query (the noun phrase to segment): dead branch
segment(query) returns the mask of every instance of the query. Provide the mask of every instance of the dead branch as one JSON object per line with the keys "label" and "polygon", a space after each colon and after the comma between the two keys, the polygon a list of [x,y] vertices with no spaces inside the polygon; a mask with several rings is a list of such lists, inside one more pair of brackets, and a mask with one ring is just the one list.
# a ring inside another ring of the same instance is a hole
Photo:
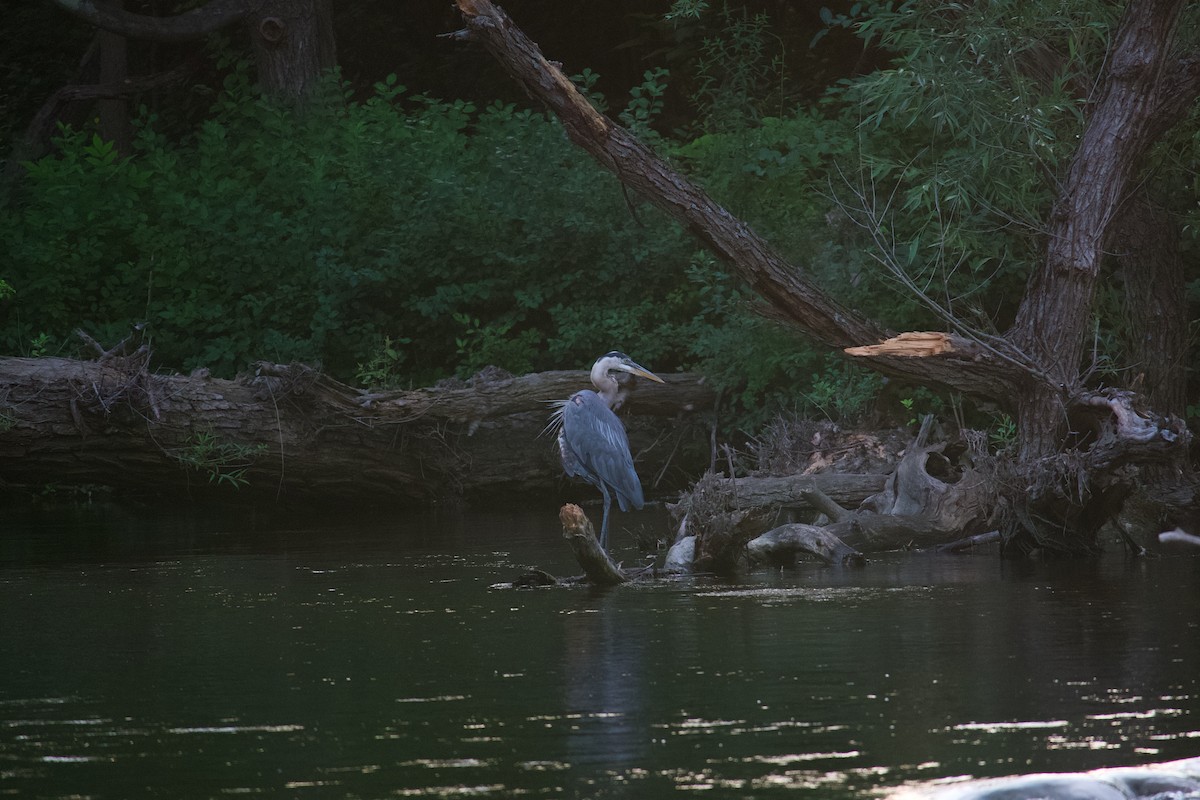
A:
{"label": "dead branch", "polygon": [[563,537],[567,539],[578,562],[591,583],[604,586],[615,585],[626,582],[628,579],[600,545],[595,536],[592,524],[579,506],[572,504],[565,504],[560,510],[560,518],[563,528]]}

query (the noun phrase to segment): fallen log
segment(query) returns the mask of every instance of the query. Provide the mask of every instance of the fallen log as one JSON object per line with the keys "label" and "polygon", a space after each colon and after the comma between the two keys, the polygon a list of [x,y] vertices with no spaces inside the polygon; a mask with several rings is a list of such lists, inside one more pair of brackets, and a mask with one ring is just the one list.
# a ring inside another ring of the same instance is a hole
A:
{"label": "fallen log", "polygon": [[806,513],[825,513],[824,502],[831,502],[840,507],[854,508],[883,489],[888,478],[886,474],[856,474],[822,473],[821,474],[780,476],[752,475],[733,479],[713,476],[707,478],[708,484],[698,483],[670,509],[679,518],[690,518],[708,513],[714,502],[724,511],[741,513],[737,523],[742,534],[754,535],[765,531],[779,522],[781,518]]}
{"label": "fallen log", "polygon": [[957,552],[974,547],[1001,542],[1001,533],[997,530],[987,532],[966,537],[955,541],[940,545],[936,548],[938,552]]}
{"label": "fallen log", "polygon": [[[235,380],[212,379],[203,369],[188,375],[151,373],[148,350],[130,355],[107,352],[97,360],[0,358],[0,488],[12,491],[75,486],[107,487],[124,496],[151,499],[185,496],[275,502],[437,503],[500,499],[536,492],[566,497],[591,495],[587,488],[565,482],[555,442],[542,434],[551,402],[590,384],[585,371],[557,371],[515,377],[494,369],[461,381],[410,391],[368,393],[346,386],[307,366],[261,363]],[[666,384],[631,388],[623,413],[636,463],[649,492],[679,488],[706,463],[713,393],[698,374],[665,375]]]}

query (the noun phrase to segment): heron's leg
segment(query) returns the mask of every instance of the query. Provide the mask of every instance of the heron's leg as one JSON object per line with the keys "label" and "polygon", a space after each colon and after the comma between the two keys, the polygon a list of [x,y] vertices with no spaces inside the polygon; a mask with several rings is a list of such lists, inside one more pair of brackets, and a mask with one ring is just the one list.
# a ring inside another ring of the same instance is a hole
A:
{"label": "heron's leg", "polygon": [[599,487],[602,493],[603,499],[603,513],[600,537],[600,544],[602,549],[607,550],[607,529],[611,500],[609,492],[603,482],[600,482]]}

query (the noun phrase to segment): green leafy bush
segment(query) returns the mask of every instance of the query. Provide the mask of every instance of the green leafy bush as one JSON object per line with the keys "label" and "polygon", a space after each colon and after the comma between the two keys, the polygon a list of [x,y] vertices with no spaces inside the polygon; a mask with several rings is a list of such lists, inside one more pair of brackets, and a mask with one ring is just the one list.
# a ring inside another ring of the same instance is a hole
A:
{"label": "green leafy bush", "polygon": [[[479,112],[470,104],[406,96],[394,81],[384,82],[366,103],[348,103],[336,81],[325,87],[327,98],[297,113],[256,95],[242,72],[232,73],[209,118],[184,141],[169,141],[150,114],[142,117],[134,155],[120,159],[108,144],[82,132],[64,131],[55,155],[31,164],[18,200],[0,211],[0,233],[12,250],[5,277],[15,290],[0,341],[8,352],[23,352],[40,332],[61,344],[79,326],[106,340],[118,340],[132,323],[147,322],[160,363],[182,369],[203,365],[227,376],[257,359],[316,361],[335,376],[350,377],[377,358],[380,342],[419,342],[389,366],[392,381],[424,382],[493,361],[514,371],[583,365],[596,354],[617,345],[664,365],[686,362],[688,347],[670,336],[694,311],[682,298],[664,304],[688,265],[684,235],[653,210],[640,209],[635,220],[616,181],[569,144],[558,125],[541,115],[496,104]],[[655,109],[652,95],[641,95],[630,112],[645,122]]]}
{"label": "green leafy bush", "polygon": [[[656,369],[699,368],[713,374],[735,406],[734,423],[745,427],[798,404],[826,414],[804,398],[850,378],[798,336],[762,319],[740,283],[654,208],[632,203],[613,178],[568,142],[556,121],[500,103],[484,108],[415,95],[388,79],[365,102],[350,102],[342,85],[331,79],[320,101],[298,112],[256,94],[242,70],[232,71],[208,119],[183,139],[167,137],[153,114],[142,114],[133,155],[124,158],[90,133],[64,130],[54,155],[31,164],[17,200],[0,211],[0,234],[12,247],[6,275],[15,292],[0,332],[0,345],[10,353],[63,352],[77,326],[105,341],[118,341],[135,323],[145,323],[160,365],[185,370],[202,365],[225,377],[260,359],[317,363],[336,377],[389,388],[426,384],[452,373],[465,376],[491,363],[514,372],[585,366],[599,353],[618,346]],[[868,285],[854,276],[864,267],[854,243],[827,222],[831,204],[819,191],[826,162],[844,148],[838,122],[805,112],[676,144],[655,141],[787,253],[851,295]],[[651,69],[622,114],[647,136],[662,105],[665,72]],[[595,75],[583,74],[576,80],[590,87]]]}

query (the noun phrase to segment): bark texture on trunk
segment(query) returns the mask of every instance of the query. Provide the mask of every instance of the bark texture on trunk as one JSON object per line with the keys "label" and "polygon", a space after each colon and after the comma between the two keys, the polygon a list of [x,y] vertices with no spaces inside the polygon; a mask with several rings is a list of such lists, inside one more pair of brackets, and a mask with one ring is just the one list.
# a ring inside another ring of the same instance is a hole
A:
{"label": "bark texture on trunk", "polygon": [[1153,203],[1146,189],[1140,188],[1124,206],[1112,231],[1110,248],[1116,262],[1118,275],[1124,290],[1124,336],[1129,368],[1134,376],[1130,384],[1144,395],[1152,407],[1181,417],[1185,415],[1188,337],[1188,320],[1184,271],[1179,249],[1179,233],[1166,209]]}
{"label": "bark texture on trunk", "polygon": [[270,96],[297,101],[302,100],[312,89],[323,73],[336,65],[336,49],[328,0],[262,0],[255,11],[245,17],[255,48],[258,82]]}
{"label": "bark texture on trunk", "polygon": [[[131,153],[133,138],[127,100],[119,95],[100,99],[98,103],[99,133],[103,139],[114,144],[118,153],[125,157]],[[102,30],[99,35],[100,55],[100,85],[121,85],[128,79],[127,40],[122,35]],[[107,0],[107,5],[119,11],[123,6],[123,0]]]}
{"label": "bark texture on trunk", "polygon": [[324,71],[336,66],[336,42],[333,31],[329,0],[210,0],[199,7],[171,16],[159,17],[126,11],[120,2],[105,0],[53,0],[57,5],[97,26],[109,37],[123,37],[161,42],[189,41],[201,38],[243,20],[255,46],[259,85],[273,97],[295,101],[302,100],[312,89]]}
{"label": "bark texture on trunk", "polygon": [[1154,116],[1159,106],[1163,77],[1183,0],[1133,0],[1128,6],[1110,50],[1111,62],[1101,96],[1090,112],[1085,129],[1050,220],[1046,259],[1032,275],[1009,337],[1043,368],[1052,382],[1070,391],[1078,385],[1084,340],[1109,226],[1127,195],[1130,179],[1155,136]]}

